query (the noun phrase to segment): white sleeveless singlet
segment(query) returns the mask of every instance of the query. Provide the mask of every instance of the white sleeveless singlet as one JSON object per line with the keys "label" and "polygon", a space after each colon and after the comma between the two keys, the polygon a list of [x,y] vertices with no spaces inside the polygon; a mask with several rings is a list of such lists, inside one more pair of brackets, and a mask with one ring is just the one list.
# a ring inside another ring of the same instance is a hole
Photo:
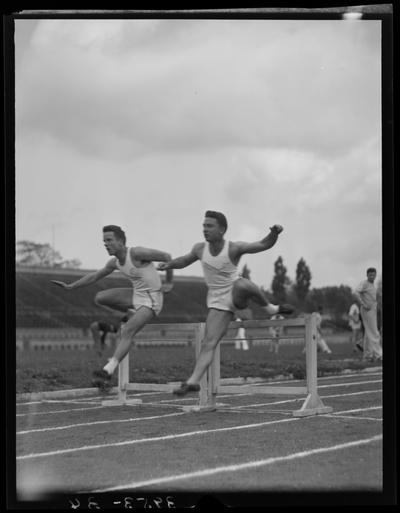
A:
{"label": "white sleeveless singlet", "polygon": [[232,290],[234,282],[240,277],[237,266],[232,263],[229,257],[229,241],[225,241],[223,248],[219,254],[215,256],[211,255],[209,248],[209,243],[205,242],[201,262],[205,279],[208,288],[207,303],[207,307],[222,310],[226,310],[234,312],[237,308],[233,305],[232,296]]}
{"label": "white sleeveless singlet", "polygon": [[149,264],[143,267],[136,267],[132,262],[130,254],[130,248],[127,248],[127,253],[124,265],[120,264],[116,257],[116,266],[124,276],[125,276],[131,281],[133,288],[133,297],[132,301],[134,309],[137,310],[142,306],[146,306],[152,309],[157,314],[161,311],[163,303],[163,295],[161,291],[162,281],[152,261]]}

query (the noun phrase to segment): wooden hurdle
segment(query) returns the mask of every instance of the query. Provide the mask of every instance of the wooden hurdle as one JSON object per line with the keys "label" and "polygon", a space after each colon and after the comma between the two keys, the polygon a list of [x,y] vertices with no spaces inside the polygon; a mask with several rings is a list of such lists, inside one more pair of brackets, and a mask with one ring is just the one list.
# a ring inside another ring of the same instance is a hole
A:
{"label": "wooden hurdle", "polygon": [[[218,409],[217,396],[222,393],[247,393],[277,395],[291,395],[306,396],[301,408],[292,412],[293,416],[299,417],[330,413],[333,409],[324,405],[317,392],[317,330],[316,313],[301,318],[268,320],[233,321],[229,327],[236,329],[240,327],[249,328],[268,328],[272,326],[293,326],[305,328],[305,336],[291,337],[305,339],[306,355],[306,386],[279,386],[225,385],[221,384],[220,371],[220,343],[216,348],[213,361],[201,380],[198,404],[193,406],[183,406],[182,409],[186,411],[214,411]],[[127,399],[127,391],[146,392],[172,392],[177,384],[135,383],[129,382],[129,354],[120,362],[118,370],[118,377],[117,398],[113,400],[105,400],[101,403],[106,406],[121,405],[134,405],[143,403],[141,399]],[[185,324],[186,329],[193,329],[196,359],[201,349],[201,344],[204,337],[205,324],[201,323]]]}
{"label": "wooden hurdle", "polygon": [[301,408],[292,412],[293,416],[299,417],[330,413],[334,409],[324,405],[317,392],[317,330],[316,313],[300,318],[276,320],[235,321],[230,324],[230,328],[237,328],[241,326],[245,328],[268,328],[272,326],[298,326],[305,327],[305,337],[306,357],[306,386],[274,386],[230,385],[221,385],[220,374],[220,345],[216,347],[214,359],[207,372],[200,383],[199,404],[195,406],[184,406],[185,411],[213,411],[218,410],[217,395],[223,393],[247,393],[277,395],[293,395],[306,396]]}
{"label": "wooden hurdle", "polygon": [[[133,405],[142,404],[143,400],[136,398],[127,398],[127,391],[140,392],[163,392],[172,393],[173,389],[177,387],[177,384],[140,383],[129,382],[129,353],[120,363],[118,367],[118,374],[117,399],[104,399],[101,405],[108,406]],[[196,358],[199,351],[204,332],[204,324],[200,323],[185,323],[185,327],[187,331],[193,330],[195,346]],[[156,325],[161,328],[164,327],[170,327],[174,325],[170,324],[168,325]],[[206,390],[206,381],[203,382],[203,390]],[[205,392],[204,397],[205,402],[207,394]]]}

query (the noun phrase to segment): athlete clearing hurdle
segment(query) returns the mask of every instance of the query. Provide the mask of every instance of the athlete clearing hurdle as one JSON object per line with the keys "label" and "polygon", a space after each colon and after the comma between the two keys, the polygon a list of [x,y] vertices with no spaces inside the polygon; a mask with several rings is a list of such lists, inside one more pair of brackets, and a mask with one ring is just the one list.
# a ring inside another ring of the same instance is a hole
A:
{"label": "athlete clearing hurdle", "polygon": [[96,294],[95,303],[107,309],[124,313],[129,315],[127,322],[121,326],[121,333],[120,340],[112,357],[102,369],[94,371],[92,383],[106,393],[111,387],[111,376],[120,363],[129,351],[133,341],[133,337],[151,320],[160,313],[163,305],[163,292],[169,292],[172,288],[173,270],[167,270],[165,284],[162,285],[161,280],[153,261],[162,262],[168,262],[171,258],[170,254],[158,250],[141,247],[127,247],[125,233],[120,227],[113,225],[103,226],[103,239],[106,250],[112,257],[102,269],[88,274],[76,281],[69,284],[59,281],[51,280],[56,284],[68,290],[72,290],[93,284],[116,270],[118,270],[132,282],[132,288],[115,288],[101,291]]}
{"label": "athlete clearing hurdle", "polygon": [[202,264],[205,280],[208,287],[207,305],[208,311],[202,347],[193,372],[187,381],[182,383],[180,387],[172,392],[178,396],[182,396],[189,392],[194,392],[200,389],[199,382],[209,366],[212,362],[217,345],[226,333],[230,323],[234,318],[234,311],[246,308],[250,299],[265,308],[268,314],[272,315],[277,313],[290,314],[295,310],[291,305],[275,305],[270,303],[262,290],[247,278],[240,277],[238,270],[238,263],[243,254],[262,252],[273,247],[283,229],[281,225],[274,225],[267,236],[260,241],[251,243],[225,241],[224,236],[227,230],[227,220],[223,213],[207,210],[203,224],[203,230],[205,242],[196,243],[188,254],[158,265],[159,270],[181,269],[199,260]]}

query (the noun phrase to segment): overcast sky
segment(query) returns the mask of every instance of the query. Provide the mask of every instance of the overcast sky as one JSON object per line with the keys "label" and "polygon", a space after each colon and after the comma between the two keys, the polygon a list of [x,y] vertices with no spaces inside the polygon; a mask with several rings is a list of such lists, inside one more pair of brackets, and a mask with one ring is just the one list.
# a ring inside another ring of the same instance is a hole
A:
{"label": "overcast sky", "polygon": [[[304,258],[312,272],[312,287],[344,284],[353,287],[365,276],[366,267],[375,266],[381,274],[381,24],[379,20],[342,21],[338,20],[20,20],[15,21],[16,147],[16,238],[53,244],[65,259],[78,258],[86,270],[102,267],[109,258],[102,244],[102,225],[120,224],[128,235],[128,244],[167,250],[175,257],[189,251],[194,243],[202,240],[202,225],[205,209],[224,211],[229,223],[227,239],[253,241],[264,237],[274,223],[285,227],[276,245],[267,252],[242,257],[240,268],[246,263],[255,282],[269,289],[273,275],[273,263],[281,255],[292,280],[299,258]],[[199,262],[175,274],[202,275]]]}

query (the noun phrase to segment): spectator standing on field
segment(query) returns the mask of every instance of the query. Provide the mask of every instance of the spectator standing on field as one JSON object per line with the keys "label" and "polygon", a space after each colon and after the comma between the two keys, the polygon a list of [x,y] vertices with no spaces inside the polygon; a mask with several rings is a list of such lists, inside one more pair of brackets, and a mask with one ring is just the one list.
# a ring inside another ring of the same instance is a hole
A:
{"label": "spectator standing on field", "polygon": [[362,281],[355,290],[355,294],[361,305],[360,312],[364,327],[364,359],[372,361],[382,361],[383,354],[380,342],[380,334],[377,325],[377,290],[374,284],[377,274],[376,268],[367,268],[367,279]]}
{"label": "spectator standing on field", "polygon": [[[282,337],[283,333],[283,327],[281,326],[272,326],[269,328],[269,332],[272,337],[270,341],[270,352],[272,352],[278,355],[280,338]],[[275,314],[269,319],[273,320],[284,319],[284,316],[283,316],[279,314]]]}
{"label": "spectator standing on field", "polygon": [[358,350],[363,352],[363,342],[362,344],[363,336],[363,331],[360,310],[358,305],[355,300],[350,307],[348,314],[348,322],[350,327],[352,331],[351,337],[351,341],[354,351]]}
{"label": "spectator standing on field", "polygon": [[[249,345],[246,337],[246,333],[245,329],[243,326],[239,327],[237,333],[235,337],[235,349],[240,349],[247,350],[249,349]],[[241,321],[241,319],[236,317],[236,321]]]}

